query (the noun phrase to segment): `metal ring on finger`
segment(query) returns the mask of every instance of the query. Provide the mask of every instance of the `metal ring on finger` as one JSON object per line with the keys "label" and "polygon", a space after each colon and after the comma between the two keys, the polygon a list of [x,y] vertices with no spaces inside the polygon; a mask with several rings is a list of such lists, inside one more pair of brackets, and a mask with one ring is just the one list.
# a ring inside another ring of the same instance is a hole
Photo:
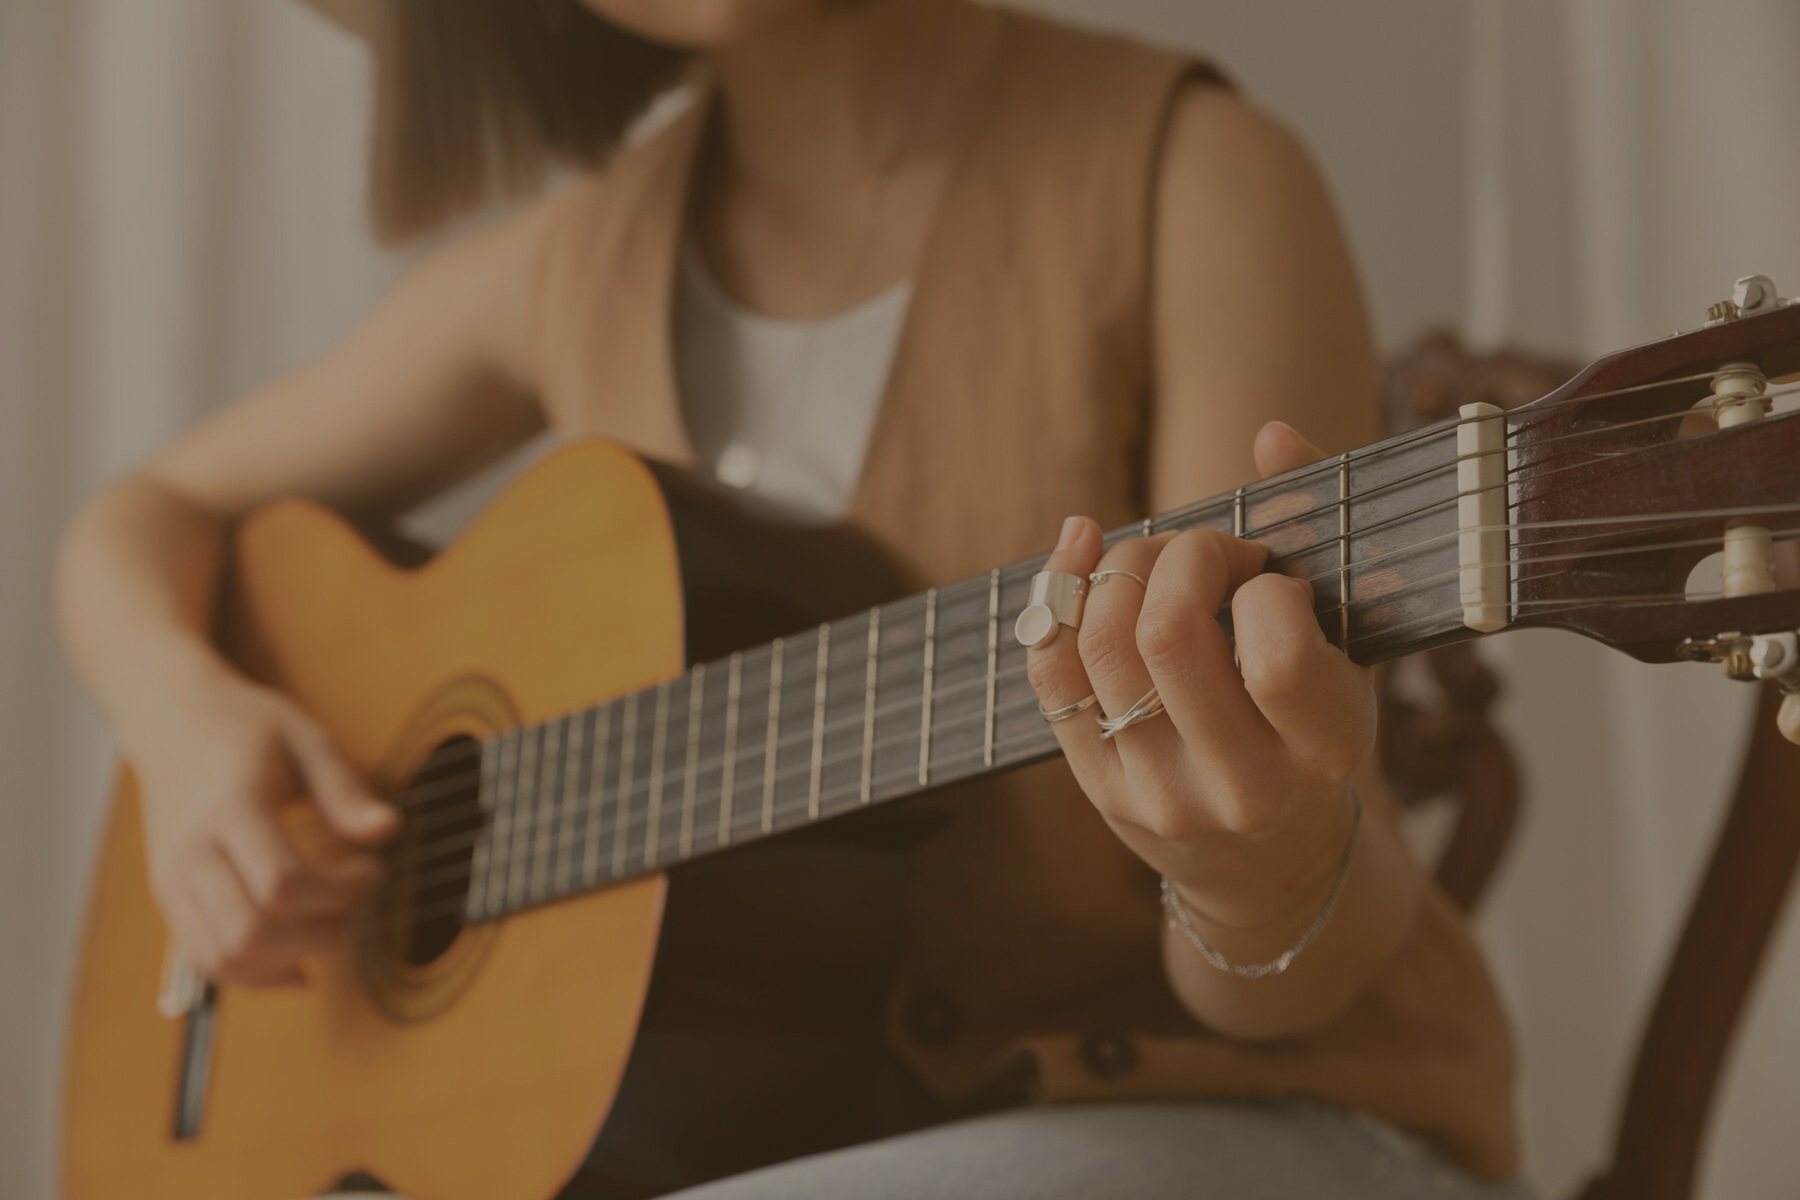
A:
{"label": "metal ring on finger", "polygon": [[1081,576],[1066,572],[1044,571],[1032,576],[1027,606],[1019,615],[1015,623],[1015,637],[1021,645],[1031,648],[1049,645],[1062,625],[1078,629],[1084,611],[1088,582]]}
{"label": "metal ring on finger", "polygon": [[1088,577],[1091,584],[1097,587],[1107,579],[1114,576],[1119,576],[1132,579],[1147,589],[1147,581],[1141,576],[1133,572],[1116,568],[1109,568],[1092,572]]}
{"label": "metal ring on finger", "polygon": [[1110,740],[1125,729],[1162,713],[1166,709],[1155,686],[1117,718],[1109,718],[1102,715],[1098,720],[1102,738]]}
{"label": "metal ring on finger", "polygon": [[1082,712],[1097,703],[1097,695],[1091,692],[1088,696],[1071,704],[1048,710],[1039,705],[1039,713],[1047,723],[1055,723],[1066,720]]}

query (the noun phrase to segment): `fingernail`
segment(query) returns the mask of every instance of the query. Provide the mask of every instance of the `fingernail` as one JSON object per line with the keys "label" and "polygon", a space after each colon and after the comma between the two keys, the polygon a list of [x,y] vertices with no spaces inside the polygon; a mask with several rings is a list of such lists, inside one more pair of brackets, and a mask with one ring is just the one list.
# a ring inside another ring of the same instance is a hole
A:
{"label": "fingernail", "polygon": [[1076,516],[1070,516],[1064,521],[1056,549],[1061,550],[1069,548],[1077,538],[1080,528],[1080,518]]}

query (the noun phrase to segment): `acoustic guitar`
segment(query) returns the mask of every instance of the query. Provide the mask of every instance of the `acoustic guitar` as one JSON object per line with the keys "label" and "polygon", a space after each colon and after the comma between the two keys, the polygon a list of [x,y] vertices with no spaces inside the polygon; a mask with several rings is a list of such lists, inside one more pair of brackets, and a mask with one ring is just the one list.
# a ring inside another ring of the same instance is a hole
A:
{"label": "acoustic guitar", "polygon": [[[222,642],[243,671],[296,697],[406,815],[382,889],[341,950],[312,961],[304,991],[221,990],[195,978],[172,953],[146,881],[139,811],[129,770],[122,773],[92,888],[67,1065],[63,1179],[71,1199],[298,1200],[346,1182],[381,1183],[414,1200],[643,1195],[954,1115],[919,1092],[880,1044],[905,854],[940,818],[898,801],[1056,754],[1010,629],[1041,558],[886,603],[877,553],[850,533],[781,532],[605,442],[563,448],[526,473],[453,546],[425,562],[394,561],[330,513],[300,501],[269,505],[241,525],[223,606]],[[1322,629],[1365,664],[1504,629],[1558,626],[1651,662],[1708,661],[1800,690],[1800,588],[1776,588],[1772,545],[1800,534],[1800,415],[1773,403],[1800,368],[1800,305],[1774,302],[1772,288],[1757,308],[1721,307],[1703,329],[1602,358],[1557,392],[1511,413],[1488,407],[1114,531],[1111,538],[1206,527],[1266,543],[1270,569],[1312,580]],[[1723,589],[1690,585],[1697,562],[1723,549]]]}

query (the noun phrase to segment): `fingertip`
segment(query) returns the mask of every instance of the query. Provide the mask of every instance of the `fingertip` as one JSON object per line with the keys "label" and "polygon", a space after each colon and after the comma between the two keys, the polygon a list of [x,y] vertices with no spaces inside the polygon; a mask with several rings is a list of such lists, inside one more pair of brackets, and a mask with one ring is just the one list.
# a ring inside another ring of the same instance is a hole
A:
{"label": "fingertip", "polygon": [[1302,467],[1326,458],[1325,452],[1311,442],[1286,422],[1275,420],[1263,425],[1253,440],[1253,455],[1259,475],[1265,478]]}

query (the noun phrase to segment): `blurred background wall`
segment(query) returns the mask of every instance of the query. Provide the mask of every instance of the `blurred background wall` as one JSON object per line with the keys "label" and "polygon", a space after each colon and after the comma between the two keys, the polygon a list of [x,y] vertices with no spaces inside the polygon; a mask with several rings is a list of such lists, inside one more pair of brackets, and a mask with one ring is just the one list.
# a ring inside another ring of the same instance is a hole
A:
{"label": "blurred background wall", "polygon": [[[52,1197],[60,1042],[85,875],[110,767],[105,732],[74,694],[52,646],[44,583],[55,534],[77,498],[238,389],[313,356],[351,323],[404,263],[372,248],[361,226],[367,70],[359,46],[287,0],[0,0],[0,898],[0,1197]],[[1692,326],[1738,275],[1761,271],[1800,292],[1800,73],[1800,5],[1784,0],[1032,0],[1028,5],[1206,51],[1305,136],[1333,182],[1388,350],[1441,323],[1488,347],[1506,341],[1584,356]],[[1566,636],[1525,634],[1489,643],[1509,682],[1503,717],[1529,773],[1527,821],[1480,924],[1522,1038],[1528,1169],[1549,1195],[1567,1195],[1597,1164],[1652,986],[1723,809],[1750,696],[1705,668],[1644,669]],[[1714,1198],[1800,1195],[1800,1144],[1789,1128],[1800,1058],[1800,933],[1783,924],[1725,1083],[1701,1195]]]}

